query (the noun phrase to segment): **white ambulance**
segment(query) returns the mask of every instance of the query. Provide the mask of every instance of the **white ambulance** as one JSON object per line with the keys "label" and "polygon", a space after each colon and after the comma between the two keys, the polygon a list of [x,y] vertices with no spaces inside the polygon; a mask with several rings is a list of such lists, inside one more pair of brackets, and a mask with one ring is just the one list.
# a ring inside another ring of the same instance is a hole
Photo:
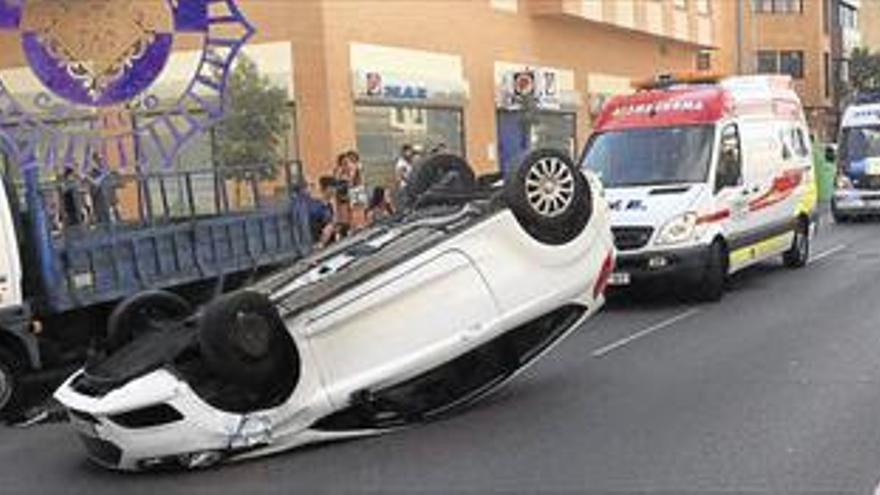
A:
{"label": "white ambulance", "polygon": [[797,268],[807,264],[816,211],[817,193],[812,167],[810,139],[801,104],[788,76],[746,76],[729,78],[666,76],[640,86],[635,94],[615,97],[604,106],[583,154],[582,165],[601,177],[611,212],[612,229],[619,254],[612,284],[624,287],[660,277],[672,277],[691,286],[700,300],[716,301],[722,297],[727,277],[735,271],[780,255],[787,266]]}

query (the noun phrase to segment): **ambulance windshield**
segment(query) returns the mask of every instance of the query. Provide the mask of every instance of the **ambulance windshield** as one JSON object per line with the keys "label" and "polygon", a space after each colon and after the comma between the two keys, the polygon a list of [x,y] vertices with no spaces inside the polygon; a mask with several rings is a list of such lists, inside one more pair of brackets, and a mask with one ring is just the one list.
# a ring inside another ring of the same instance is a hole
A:
{"label": "ambulance windshield", "polygon": [[848,171],[864,171],[868,161],[880,161],[870,159],[880,159],[880,126],[872,126],[868,127],[854,127],[844,128],[842,133],[840,145],[840,161],[845,166]]}
{"label": "ambulance windshield", "polygon": [[714,128],[710,125],[617,130],[594,135],[588,144],[582,165],[597,174],[607,187],[613,187],[704,182],[707,178],[711,159]]}

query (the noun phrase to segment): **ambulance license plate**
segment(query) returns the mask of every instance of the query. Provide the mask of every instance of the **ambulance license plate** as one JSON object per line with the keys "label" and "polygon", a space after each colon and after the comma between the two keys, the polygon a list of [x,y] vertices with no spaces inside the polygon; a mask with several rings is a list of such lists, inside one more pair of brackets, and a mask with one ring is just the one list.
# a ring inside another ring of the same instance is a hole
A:
{"label": "ambulance license plate", "polygon": [[626,286],[631,284],[631,277],[629,273],[621,272],[615,272],[610,275],[609,284],[613,286]]}

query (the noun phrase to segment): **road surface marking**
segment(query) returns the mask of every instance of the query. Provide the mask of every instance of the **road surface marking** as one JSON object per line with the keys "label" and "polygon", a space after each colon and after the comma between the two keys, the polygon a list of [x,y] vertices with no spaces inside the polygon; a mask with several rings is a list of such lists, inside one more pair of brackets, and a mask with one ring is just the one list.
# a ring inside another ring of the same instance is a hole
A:
{"label": "road surface marking", "polygon": [[849,246],[842,244],[834,247],[818,254],[814,255],[809,261],[809,263],[814,263],[844,250]]}
{"label": "road surface marking", "polygon": [[668,327],[674,324],[697,314],[700,310],[697,308],[692,308],[636,333],[592,352],[592,357],[597,358],[603,357],[613,351],[641,338]]}

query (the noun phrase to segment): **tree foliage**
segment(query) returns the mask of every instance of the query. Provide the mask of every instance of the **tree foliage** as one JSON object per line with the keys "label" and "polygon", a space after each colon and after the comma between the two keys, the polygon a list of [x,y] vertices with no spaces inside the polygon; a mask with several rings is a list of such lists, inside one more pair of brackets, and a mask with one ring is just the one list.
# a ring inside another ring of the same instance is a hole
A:
{"label": "tree foliage", "polygon": [[850,81],[851,89],[857,92],[875,91],[880,89],[880,53],[872,52],[865,48],[856,48],[852,54],[850,62]]}
{"label": "tree foliage", "polygon": [[255,62],[242,54],[230,75],[227,85],[227,98],[224,117],[218,127],[216,147],[218,154],[218,165],[227,170],[229,177],[244,178],[257,167],[263,177],[275,177],[279,163],[283,158],[281,149],[290,126],[287,91],[283,88],[273,85],[268,77],[260,73]]}

